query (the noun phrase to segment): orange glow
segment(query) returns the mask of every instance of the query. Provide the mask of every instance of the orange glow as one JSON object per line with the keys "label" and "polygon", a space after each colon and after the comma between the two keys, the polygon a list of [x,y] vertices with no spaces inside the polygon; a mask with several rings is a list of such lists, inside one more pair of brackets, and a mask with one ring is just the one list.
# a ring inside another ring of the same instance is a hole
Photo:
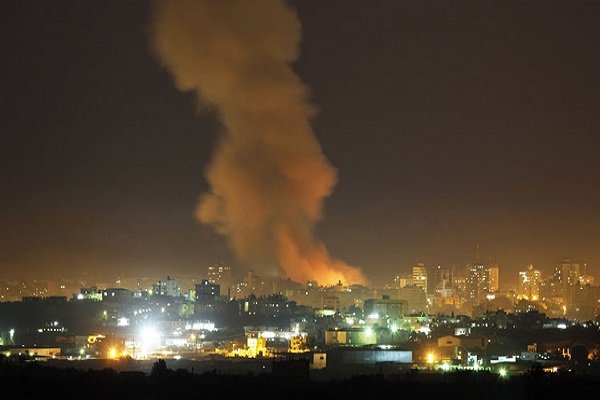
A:
{"label": "orange glow", "polygon": [[113,347],[109,349],[107,355],[109,359],[116,359],[118,356],[118,352],[116,348]]}
{"label": "orange glow", "polygon": [[432,352],[428,352],[430,353],[427,353],[426,358],[427,363],[430,364],[434,363],[436,359],[436,355]]}
{"label": "orange glow", "polygon": [[314,226],[322,217],[323,200],[332,193],[337,180],[337,172],[324,155],[310,124],[315,108],[308,99],[308,90],[290,66],[297,57],[302,34],[297,16],[285,1],[243,2],[197,1],[191,2],[164,2],[157,10],[153,32],[154,49],[161,63],[172,73],[178,88],[184,91],[195,90],[202,105],[210,105],[220,118],[225,130],[205,175],[211,189],[200,197],[196,212],[197,221],[211,225],[220,234],[227,236],[229,244],[239,259],[261,265],[276,261],[285,276],[300,282],[315,280],[322,284],[351,283],[366,283],[362,273],[356,268],[331,258],[324,245],[313,237]]}
{"label": "orange glow", "polygon": [[366,280],[361,272],[358,268],[350,266],[339,260],[332,259],[324,245],[320,243],[315,244],[311,242],[309,237],[300,237],[292,235],[292,228],[281,227],[277,232],[276,236],[279,242],[279,261],[285,275],[295,281],[302,282],[313,280],[323,285],[334,285],[341,281],[343,285],[354,284],[365,284]]}

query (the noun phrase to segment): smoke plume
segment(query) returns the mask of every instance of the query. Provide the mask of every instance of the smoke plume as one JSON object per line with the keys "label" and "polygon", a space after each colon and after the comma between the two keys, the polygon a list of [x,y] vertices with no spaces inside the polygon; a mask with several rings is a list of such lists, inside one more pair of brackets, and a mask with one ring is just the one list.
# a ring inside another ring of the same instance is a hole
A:
{"label": "smoke plume", "polygon": [[310,125],[314,110],[308,99],[308,90],[290,66],[298,58],[301,35],[301,25],[294,11],[282,0],[175,0],[157,2],[153,30],[153,45],[160,61],[173,75],[178,89],[197,93],[200,105],[216,111],[224,129],[212,160],[205,173],[211,191],[201,196],[196,212],[198,220],[213,227],[228,238],[231,247],[240,259],[253,265],[277,265],[285,276],[297,281],[315,280],[323,284],[365,282],[360,270],[330,257],[325,245],[313,237],[314,224],[322,217],[323,201],[331,192],[336,182],[336,172],[325,157]]}

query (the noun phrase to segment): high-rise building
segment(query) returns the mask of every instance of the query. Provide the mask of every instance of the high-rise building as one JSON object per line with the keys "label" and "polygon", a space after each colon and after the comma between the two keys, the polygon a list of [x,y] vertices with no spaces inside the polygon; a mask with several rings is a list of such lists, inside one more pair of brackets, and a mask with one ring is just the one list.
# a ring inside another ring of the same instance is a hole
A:
{"label": "high-rise building", "polygon": [[467,275],[465,280],[466,298],[478,304],[485,300],[487,294],[494,293],[499,291],[499,267],[496,265],[485,265],[479,262],[468,265]]}
{"label": "high-rise building", "polygon": [[454,275],[453,268],[443,267],[439,265],[434,268],[433,273],[434,274],[430,274],[431,279],[428,285],[430,290],[437,295],[440,295],[444,297],[448,294],[453,292],[454,279]]}
{"label": "high-rise building", "polygon": [[215,284],[219,284],[224,294],[228,294],[232,284],[231,275],[231,268],[221,263],[210,265],[207,269],[207,278],[209,282]]}
{"label": "high-rise building", "polygon": [[570,259],[566,259],[555,266],[554,275],[554,280],[559,292],[563,299],[563,303],[568,305],[572,304],[573,296],[573,292],[576,286],[579,286],[580,278],[581,277],[580,264],[572,262]]}
{"label": "high-rise building", "polygon": [[419,263],[412,267],[412,285],[416,286],[423,289],[427,294],[427,271],[425,266],[423,263]]}
{"label": "high-rise building", "polygon": [[199,301],[211,300],[215,298],[220,296],[220,284],[212,283],[205,279],[199,284],[195,285],[196,296],[196,300]]}
{"label": "high-rise building", "polygon": [[168,276],[166,281],[158,281],[153,287],[153,293],[156,295],[178,297],[181,295],[181,289],[177,281],[173,279]]}
{"label": "high-rise building", "polygon": [[520,288],[519,293],[519,297],[531,301],[537,301],[540,297],[540,288],[542,280],[541,276],[541,272],[533,267],[533,265],[529,265],[526,271],[519,272],[519,284]]}
{"label": "high-rise building", "polygon": [[485,265],[481,263],[474,263],[469,265],[466,278],[466,295],[467,299],[477,304],[481,303],[489,292],[489,268]]}
{"label": "high-rise building", "polygon": [[412,275],[397,275],[396,277],[395,275],[393,282],[392,287],[397,288],[402,288],[407,286],[412,285]]}
{"label": "high-rise building", "polygon": [[453,276],[453,287],[455,294],[467,298],[467,279],[463,276],[455,274]]}
{"label": "high-rise building", "polygon": [[579,282],[580,272],[580,266],[578,263],[574,263],[569,259],[564,259],[560,264],[555,265],[555,269],[554,276],[556,281],[560,283],[563,288],[577,284]]}
{"label": "high-rise building", "polygon": [[499,267],[496,265],[492,265],[488,267],[488,289],[489,293],[495,293],[499,291]]}

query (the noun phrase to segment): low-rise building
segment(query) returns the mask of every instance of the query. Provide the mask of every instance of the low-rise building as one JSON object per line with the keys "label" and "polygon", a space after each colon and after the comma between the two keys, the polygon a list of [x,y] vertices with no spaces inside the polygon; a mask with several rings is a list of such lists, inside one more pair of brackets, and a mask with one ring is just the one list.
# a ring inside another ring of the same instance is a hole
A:
{"label": "low-rise building", "polygon": [[345,345],[360,346],[372,344],[377,344],[377,336],[376,331],[369,327],[366,328],[353,328],[343,329],[327,330],[325,334],[325,344],[329,346]]}

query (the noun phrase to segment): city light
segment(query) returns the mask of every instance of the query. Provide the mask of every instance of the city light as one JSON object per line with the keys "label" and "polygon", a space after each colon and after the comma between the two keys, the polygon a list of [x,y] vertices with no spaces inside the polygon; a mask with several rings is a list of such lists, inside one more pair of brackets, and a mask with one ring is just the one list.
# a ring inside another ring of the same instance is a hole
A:
{"label": "city light", "polygon": [[192,323],[188,323],[185,325],[185,329],[188,330],[204,330],[209,331],[211,332],[216,330],[215,325],[213,322],[194,322]]}
{"label": "city light", "polygon": [[421,326],[417,331],[426,335],[429,336],[431,332],[431,329],[427,326]]}
{"label": "city light", "polygon": [[112,347],[111,347],[108,352],[108,358],[111,359],[116,359],[118,355],[118,352],[116,348]]}
{"label": "city light", "polygon": [[160,338],[160,333],[154,328],[149,326],[142,329],[140,338],[142,343],[150,344],[154,344],[159,342]]}
{"label": "city light", "polygon": [[145,326],[140,332],[138,336],[139,340],[139,349],[141,353],[142,358],[146,356],[150,353],[155,352],[158,348],[160,344],[161,339],[161,335],[159,331],[155,327],[151,326]]}
{"label": "city light", "polygon": [[436,355],[432,352],[428,352],[426,356],[426,360],[428,364],[432,364],[434,363],[436,359]]}
{"label": "city light", "polygon": [[600,111],[600,45],[600,1],[412,2],[385,0],[372,7],[321,1],[153,1],[107,7],[101,2],[4,1],[1,13],[5,48],[0,78],[4,84],[0,176],[0,380],[5,398],[180,398],[374,398],[397,397],[454,399],[522,397],[600,399]]}

